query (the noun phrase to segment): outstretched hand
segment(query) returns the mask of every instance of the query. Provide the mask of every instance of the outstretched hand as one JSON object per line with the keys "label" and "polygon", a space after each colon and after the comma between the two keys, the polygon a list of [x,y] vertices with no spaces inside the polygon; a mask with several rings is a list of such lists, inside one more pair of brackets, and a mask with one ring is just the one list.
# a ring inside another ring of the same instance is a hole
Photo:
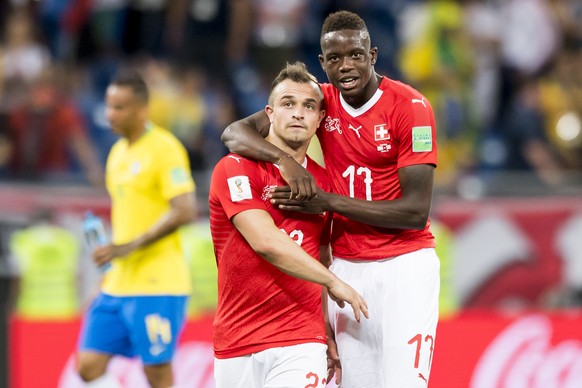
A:
{"label": "outstretched hand", "polygon": [[349,285],[336,277],[331,285],[327,286],[329,297],[338,304],[341,308],[345,307],[345,302],[349,303],[353,310],[354,316],[357,322],[360,322],[362,313],[368,320],[369,316],[368,307],[366,302],[361,295],[357,292]]}
{"label": "outstretched hand", "polygon": [[281,175],[289,185],[288,199],[303,200],[311,200],[317,196],[317,187],[314,179],[311,173],[307,171],[304,167],[297,163],[293,157],[283,157],[279,162],[279,167]]}

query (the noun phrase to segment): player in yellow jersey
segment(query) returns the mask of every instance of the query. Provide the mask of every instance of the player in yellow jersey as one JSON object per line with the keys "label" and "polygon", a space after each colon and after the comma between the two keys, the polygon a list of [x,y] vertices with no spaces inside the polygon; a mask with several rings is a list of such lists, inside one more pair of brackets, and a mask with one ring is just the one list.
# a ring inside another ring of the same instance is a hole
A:
{"label": "player in yellow jersey", "polygon": [[111,266],[104,274],[101,291],[87,312],[84,320],[79,343],[78,370],[80,376],[91,388],[122,387],[113,377],[105,373],[111,356],[140,356],[148,382],[153,388],[168,388],[174,384],[171,362],[185,320],[187,300],[190,288],[188,267],[181,250],[177,229],[195,218],[194,186],[185,149],[171,133],[148,122],[148,88],[142,77],[137,72],[129,71],[118,75],[108,86],[106,94],[106,115],[113,131],[122,137],[111,148],[106,167],[106,184],[112,203],[112,243],[96,249],[93,254],[93,261],[99,266]]}

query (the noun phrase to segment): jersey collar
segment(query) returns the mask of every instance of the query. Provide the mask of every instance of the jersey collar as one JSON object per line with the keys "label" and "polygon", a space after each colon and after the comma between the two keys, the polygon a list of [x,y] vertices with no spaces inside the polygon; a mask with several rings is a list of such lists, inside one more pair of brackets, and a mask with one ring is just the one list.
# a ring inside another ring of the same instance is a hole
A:
{"label": "jersey collar", "polygon": [[364,105],[359,108],[354,108],[347,103],[340,92],[340,102],[344,110],[353,117],[357,117],[363,114],[372,108],[375,104],[382,96],[383,92],[379,87],[375,93]]}

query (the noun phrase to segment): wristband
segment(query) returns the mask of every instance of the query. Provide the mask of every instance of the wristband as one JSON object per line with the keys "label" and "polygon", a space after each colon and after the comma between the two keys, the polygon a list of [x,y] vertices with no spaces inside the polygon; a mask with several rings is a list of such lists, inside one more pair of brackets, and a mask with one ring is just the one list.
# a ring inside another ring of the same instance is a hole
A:
{"label": "wristband", "polygon": [[292,155],[287,154],[285,155],[278,160],[277,165],[279,165],[281,161],[285,158],[290,157],[292,157]]}

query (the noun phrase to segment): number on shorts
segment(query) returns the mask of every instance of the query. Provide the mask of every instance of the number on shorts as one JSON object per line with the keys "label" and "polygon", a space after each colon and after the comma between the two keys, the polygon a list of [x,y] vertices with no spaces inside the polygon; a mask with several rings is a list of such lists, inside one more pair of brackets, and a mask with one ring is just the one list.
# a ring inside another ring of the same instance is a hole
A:
{"label": "number on shorts", "polygon": [[[309,372],[306,376],[307,379],[309,380],[314,379],[309,384],[304,387],[306,388],[317,388],[319,385],[319,379],[318,375],[312,372]],[[322,381],[323,385],[324,387],[326,383],[325,379],[324,378]]]}
{"label": "number on shorts", "polygon": [[[421,348],[423,343],[421,334],[417,334],[412,338],[408,342],[408,344],[414,344],[416,341],[416,351],[415,356],[414,369],[419,367]],[[424,338],[424,342],[430,342],[429,353],[429,361],[428,363],[429,369],[431,364],[434,346],[434,338],[430,335],[426,335]]]}

